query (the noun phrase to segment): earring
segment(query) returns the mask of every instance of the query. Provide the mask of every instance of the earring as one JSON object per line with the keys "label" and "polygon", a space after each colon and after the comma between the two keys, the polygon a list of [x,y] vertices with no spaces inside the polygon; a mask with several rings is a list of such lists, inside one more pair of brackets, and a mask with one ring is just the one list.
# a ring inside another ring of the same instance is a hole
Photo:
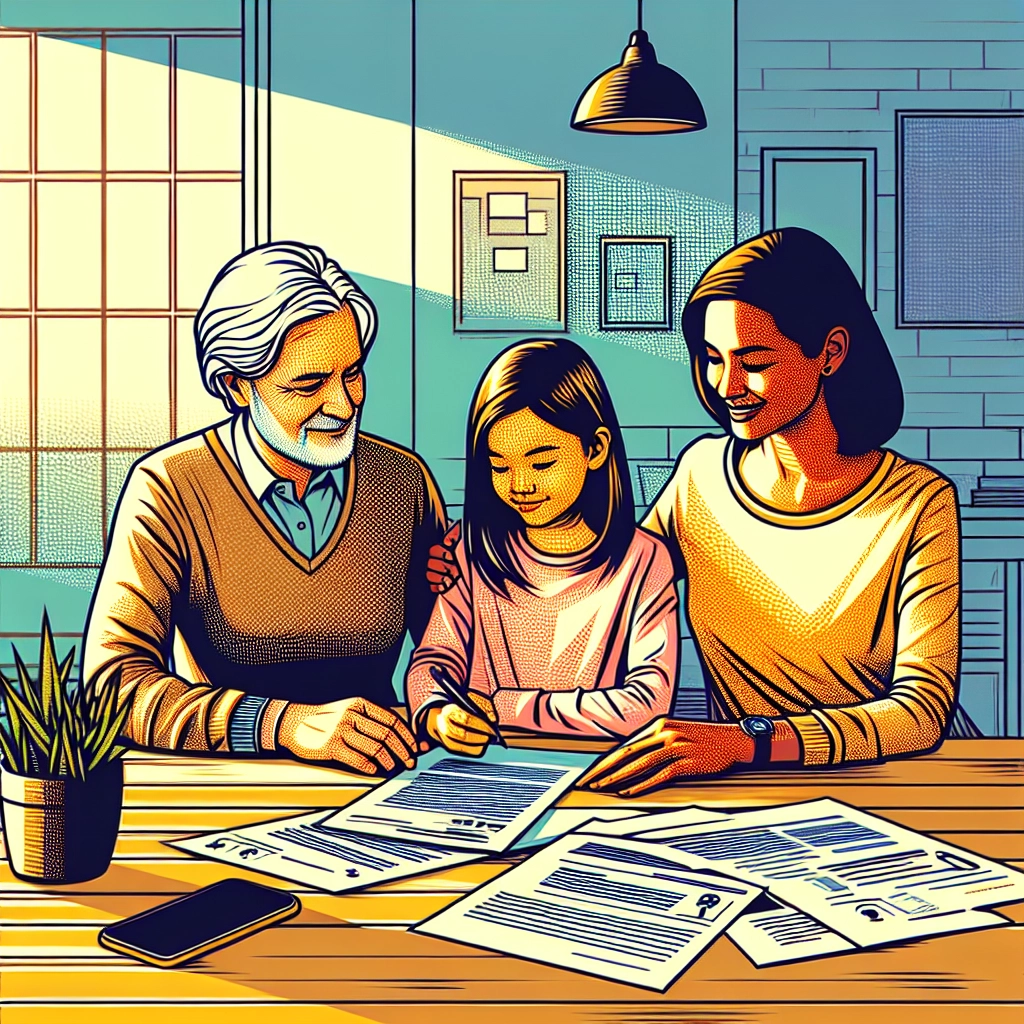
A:
{"label": "earring", "polygon": [[826,365],[822,370],[822,375],[830,375],[832,371],[832,367]]}

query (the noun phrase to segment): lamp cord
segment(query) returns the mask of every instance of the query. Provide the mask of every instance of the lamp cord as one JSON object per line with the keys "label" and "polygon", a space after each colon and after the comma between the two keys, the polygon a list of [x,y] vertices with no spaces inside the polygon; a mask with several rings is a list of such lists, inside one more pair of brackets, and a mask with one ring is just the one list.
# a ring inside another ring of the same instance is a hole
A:
{"label": "lamp cord", "polygon": [[643,0],[637,0],[637,27],[638,31],[643,29]]}

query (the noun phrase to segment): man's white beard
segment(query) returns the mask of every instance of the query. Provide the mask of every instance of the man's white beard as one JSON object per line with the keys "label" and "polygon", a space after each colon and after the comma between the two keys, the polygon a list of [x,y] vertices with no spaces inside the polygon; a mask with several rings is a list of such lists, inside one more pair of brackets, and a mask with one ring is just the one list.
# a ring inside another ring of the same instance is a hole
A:
{"label": "man's white beard", "polygon": [[310,429],[338,429],[343,421],[319,413],[300,427],[298,440],[293,440],[286,434],[253,387],[250,411],[253,425],[264,441],[274,450],[293,462],[315,469],[335,469],[351,458],[358,429],[359,413],[357,408],[342,433],[330,438],[327,444],[310,444],[308,436]]}

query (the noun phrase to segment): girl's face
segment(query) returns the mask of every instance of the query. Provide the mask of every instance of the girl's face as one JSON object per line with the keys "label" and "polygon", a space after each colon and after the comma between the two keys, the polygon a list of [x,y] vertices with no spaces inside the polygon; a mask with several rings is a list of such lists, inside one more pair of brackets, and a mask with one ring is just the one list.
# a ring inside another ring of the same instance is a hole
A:
{"label": "girl's face", "polygon": [[558,429],[540,418],[527,408],[499,419],[491,428],[488,439],[488,451],[493,486],[499,497],[519,514],[528,527],[544,527],[556,520],[572,507],[581,494],[587,473],[603,464],[608,455],[611,436],[606,427],[598,428],[590,451],[586,451],[578,436]]}
{"label": "girl's face", "polygon": [[[810,408],[818,395],[823,369],[837,369],[845,353],[845,330],[834,328],[820,356],[812,359],[804,355],[800,345],[781,333],[770,314],[754,306],[735,300],[715,300],[708,304],[705,319],[705,334],[707,361],[706,378],[727,406],[734,435],[745,440],[760,440],[791,424]],[[833,340],[839,337],[843,340],[840,346]]]}

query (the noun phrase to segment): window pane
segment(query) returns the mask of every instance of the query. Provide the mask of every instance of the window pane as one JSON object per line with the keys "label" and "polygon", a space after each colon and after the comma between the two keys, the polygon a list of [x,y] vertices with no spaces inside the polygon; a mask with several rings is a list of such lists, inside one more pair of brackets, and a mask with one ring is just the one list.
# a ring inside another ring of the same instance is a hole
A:
{"label": "window pane", "polygon": [[224,264],[239,253],[241,244],[240,208],[241,196],[240,183],[189,182],[177,184],[177,305],[179,309],[198,309],[214,278]]}
{"label": "window pane", "polygon": [[177,401],[177,436],[182,436],[202,429],[212,424],[223,421],[229,415],[223,403],[209,394],[203,385],[195,352],[195,345],[192,332],[193,318],[178,318],[177,323],[177,361],[176,365]]}
{"label": "window pane", "polygon": [[73,42],[49,37],[38,37],[38,168],[45,171],[61,170],[98,171],[101,165],[101,121],[100,112],[102,55],[97,38]]}
{"label": "window pane", "polygon": [[28,319],[12,318],[1,318],[0,323],[0,415],[0,446],[26,447],[30,444],[29,429],[29,352],[30,336]]}
{"label": "window pane", "polygon": [[99,183],[83,182],[40,182],[37,186],[38,246],[38,304],[43,309],[98,309],[100,305],[101,257],[101,187]]}
{"label": "window pane", "polygon": [[169,340],[170,320],[158,318],[110,318],[107,322],[107,444],[112,447],[154,447],[169,440]]}
{"label": "window pane", "polygon": [[0,132],[0,170],[25,171],[30,170],[29,135],[30,101],[29,97],[30,75],[30,41],[28,37],[0,37]]}
{"label": "window pane", "polygon": [[0,562],[24,563],[30,561],[30,455],[26,453],[8,453],[0,453],[0,533]]}
{"label": "window pane", "polygon": [[146,453],[145,449],[133,452],[111,452],[106,455],[107,476],[106,481],[106,518],[108,533],[111,524],[123,484],[134,461]]}
{"label": "window pane", "polygon": [[40,562],[100,562],[102,555],[102,524],[101,455],[97,452],[41,452],[38,456],[37,487],[37,536],[38,558]]}
{"label": "window pane", "polygon": [[109,182],[107,188],[107,307],[111,309],[169,309],[169,185],[157,182]]}
{"label": "window pane", "polygon": [[106,97],[107,101],[107,170],[167,171],[169,167],[169,105],[170,47],[168,38],[108,38]]}
{"label": "window pane", "polygon": [[101,393],[101,326],[98,318],[71,317],[58,319],[40,318],[38,323],[38,443],[44,447],[92,447],[101,445],[100,397]]}
{"label": "window pane", "polygon": [[28,309],[30,304],[29,287],[29,184],[25,182],[11,183],[0,183],[0,288],[0,307],[7,309]]}
{"label": "window pane", "polygon": [[241,45],[238,39],[185,38],[178,40],[177,101],[176,114],[177,136],[177,165],[179,170],[239,171],[241,167]]}

